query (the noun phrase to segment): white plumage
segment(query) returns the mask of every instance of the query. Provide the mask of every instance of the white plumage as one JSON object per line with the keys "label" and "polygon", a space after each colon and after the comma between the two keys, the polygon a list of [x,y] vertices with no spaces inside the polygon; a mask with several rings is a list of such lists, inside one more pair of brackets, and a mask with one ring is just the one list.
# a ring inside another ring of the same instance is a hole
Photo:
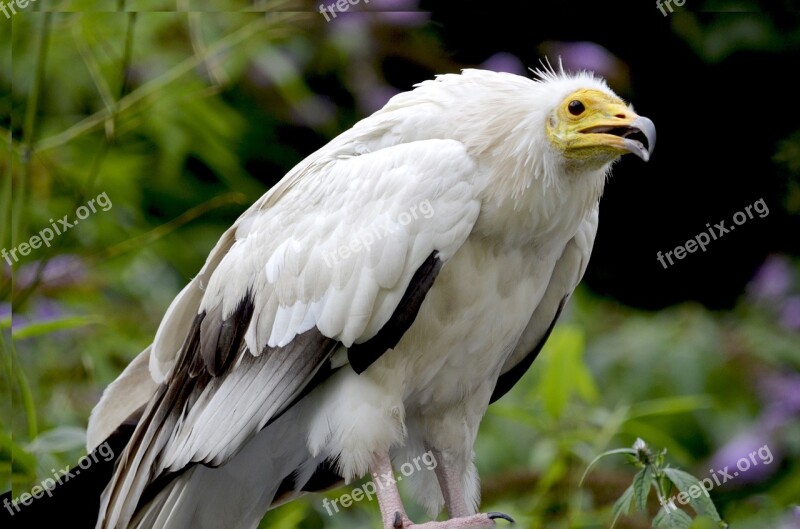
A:
{"label": "white plumage", "polygon": [[[400,95],[300,163],[224,232],[203,268],[171,304],[152,343],[107,390],[90,418],[87,445],[94,449],[132,414],[139,424],[103,496],[97,528],[254,528],[270,504],[297,496],[317,469],[349,481],[375,470],[379,455],[389,453],[397,466],[432,448],[446,471],[417,473],[411,481],[417,499],[435,514],[445,502],[454,520],[437,528],[494,526],[490,517],[471,517],[480,502],[472,449],[479,423],[490,401],[513,385],[538,352],[559,312],[586,269],[597,227],[598,202],[611,161],[626,151],[642,151],[642,143],[628,135],[643,134],[648,156],[654,139],[651,130],[600,81],[589,74],[542,73],[537,81],[509,74],[466,69],[461,75],[442,75]],[[591,121],[592,130],[559,129],[572,119],[561,111],[573,93],[598,113],[609,104],[625,133]],[[381,503],[385,526],[395,523],[390,500]],[[584,137],[592,137],[592,150],[580,151]],[[172,473],[173,478],[151,489],[157,478]],[[398,508],[405,528],[411,523]]]}

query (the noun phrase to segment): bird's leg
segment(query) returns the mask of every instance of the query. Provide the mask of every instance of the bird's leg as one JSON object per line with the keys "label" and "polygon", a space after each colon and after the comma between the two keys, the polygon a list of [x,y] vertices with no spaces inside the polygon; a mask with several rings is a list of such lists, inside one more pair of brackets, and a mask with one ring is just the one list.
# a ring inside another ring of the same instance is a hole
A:
{"label": "bird's leg", "polygon": [[432,448],[431,451],[437,464],[435,468],[436,476],[445,502],[445,506],[451,518],[465,517],[471,514],[471,510],[467,506],[465,499],[463,486],[461,478],[451,465],[446,464],[446,459],[440,451]]}
{"label": "bird's leg", "polygon": [[[464,499],[463,490],[459,480],[458,484],[445,488],[437,470],[437,476],[448,506],[448,511],[453,518],[442,522],[429,522],[422,524],[414,524],[407,516],[395,481],[388,453],[379,453],[374,456],[371,472],[376,481],[376,494],[379,504],[384,529],[486,529],[495,527],[495,519],[501,518],[513,523],[511,518],[501,513],[492,513],[469,515]],[[453,498],[460,498],[460,505],[457,500],[447,502],[448,497]],[[447,472],[443,472],[442,476],[448,476]]]}
{"label": "bird's leg", "polygon": [[407,516],[396,484],[393,477],[393,471],[389,453],[375,453],[371,469],[371,473],[375,481],[376,494],[380,508],[383,525],[383,529],[404,529],[411,526],[412,522]]}

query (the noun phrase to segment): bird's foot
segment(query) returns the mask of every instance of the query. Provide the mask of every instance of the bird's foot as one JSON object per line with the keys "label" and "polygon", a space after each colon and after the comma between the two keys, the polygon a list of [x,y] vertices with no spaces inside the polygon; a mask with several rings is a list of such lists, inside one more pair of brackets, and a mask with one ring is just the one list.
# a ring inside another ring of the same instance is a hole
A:
{"label": "bird's foot", "polygon": [[500,519],[507,521],[511,524],[514,524],[514,520],[509,516],[505,514],[496,512],[482,513],[466,517],[456,518],[440,522],[429,522],[421,524],[414,524],[405,516],[398,512],[395,515],[394,525],[393,529],[487,529],[496,527],[495,520]]}

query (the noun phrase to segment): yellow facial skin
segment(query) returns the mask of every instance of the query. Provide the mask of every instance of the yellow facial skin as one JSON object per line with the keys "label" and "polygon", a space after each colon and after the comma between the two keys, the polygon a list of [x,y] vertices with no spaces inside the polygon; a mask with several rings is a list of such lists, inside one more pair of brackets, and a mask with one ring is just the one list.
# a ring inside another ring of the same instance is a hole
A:
{"label": "yellow facial skin", "polygon": [[624,154],[633,153],[647,161],[655,144],[655,127],[649,119],[637,115],[621,100],[598,90],[582,89],[571,94],[560,103],[548,120],[546,125],[548,137],[555,147],[568,159],[592,165],[602,165],[611,161]]}

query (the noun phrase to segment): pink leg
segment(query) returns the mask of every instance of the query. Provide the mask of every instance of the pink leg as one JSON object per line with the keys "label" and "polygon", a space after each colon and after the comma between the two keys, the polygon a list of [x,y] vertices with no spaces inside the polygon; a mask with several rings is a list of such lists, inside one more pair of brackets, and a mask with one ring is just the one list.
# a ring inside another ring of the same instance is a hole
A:
{"label": "pink leg", "polygon": [[[429,522],[422,524],[414,524],[407,516],[395,482],[387,484],[380,480],[383,476],[392,475],[393,471],[388,453],[375,454],[371,470],[372,474],[381,483],[377,483],[377,497],[380,507],[383,525],[383,529],[472,529],[491,528],[495,527],[495,519],[503,519],[513,523],[512,519],[503,513],[490,513],[468,516],[463,494],[463,490],[459,481],[457,486],[442,486],[446,501],[448,497],[460,497],[460,506],[457,499],[448,503],[448,512],[455,517],[443,522]],[[443,472],[442,476],[447,476],[448,472]],[[455,515],[453,511],[460,513]]]}
{"label": "pink leg", "polygon": [[384,476],[393,476],[393,471],[388,453],[383,453],[374,455],[371,471],[372,476],[374,477],[377,490],[377,497],[381,513],[384,529],[404,529],[413,524],[407,516],[398,490],[396,484],[389,482],[384,484]]}
{"label": "pink leg", "polygon": [[463,486],[461,478],[452,466],[445,464],[446,460],[442,453],[436,449],[431,449],[435,459],[438,463],[435,469],[438,482],[443,495],[446,507],[451,518],[467,517],[472,514],[472,510],[467,507],[465,500]]}

